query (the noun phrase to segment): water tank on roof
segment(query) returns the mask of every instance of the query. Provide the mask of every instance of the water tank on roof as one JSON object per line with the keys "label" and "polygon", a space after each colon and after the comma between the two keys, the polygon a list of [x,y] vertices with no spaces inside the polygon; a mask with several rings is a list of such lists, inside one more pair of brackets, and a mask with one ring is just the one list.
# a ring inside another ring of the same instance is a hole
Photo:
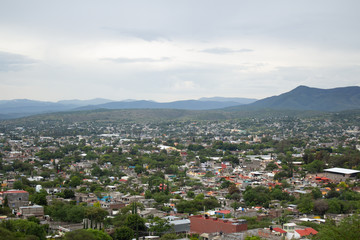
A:
{"label": "water tank on roof", "polygon": [[36,192],[40,192],[42,188],[42,186],[40,185],[36,185],[36,189],[35,187]]}

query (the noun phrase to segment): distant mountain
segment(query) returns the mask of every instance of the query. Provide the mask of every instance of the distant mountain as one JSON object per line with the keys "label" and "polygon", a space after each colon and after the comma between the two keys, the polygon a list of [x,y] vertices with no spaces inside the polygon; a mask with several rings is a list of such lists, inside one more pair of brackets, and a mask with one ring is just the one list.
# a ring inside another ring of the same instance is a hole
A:
{"label": "distant mountain", "polygon": [[84,106],[91,104],[95,104],[106,103],[112,100],[103,99],[81,100],[65,100],[56,102],[38,101],[26,99],[15,99],[13,100],[0,100],[0,119],[8,119],[21,117],[28,116],[36,114],[54,112],[64,111],[68,111],[79,107]]}
{"label": "distant mountain", "polygon": [[[0,119],[10,119],[44,113],[49,113],[65,111],[79,111],[103,109],[161,109],[194,110],[219,110],[243,112],[238,114],[245,114],[245,112],[262,110],[291,111],[314,111],[331,112],[360,109],[360,86],[348,87],[329,89],[324,89],[312,88],[305,86],[299,86],[291,91],[275,96],[256,101],[254,99],[213,97],[215,98],[202,98],[198,100],[189,100],[161,103],[153,101],[128,99],[123,101],[113,101],[105,99],[79,100],[65,100],[57,102],[47,102],[24,99],[8,100],[0,100]],[[218,111],[215,115],[219,114]]]}
{"label": "distant mountain", "polygon": [[80,111],[85,110],[108,109],[172,109],[195,110],[205,110],[225,108],[231,106],[235,106],[239,105],[239,102],[233,101],[224,101],[225,98],[220,101],[211,101],[189,100],[161,103],[153,101],[127,99],[122,101],[114,101],[106,99],[96,98],[98,99],[84,100],[64,100],[56,102],[35,101],[26,99],[4,100],[0,100],[0,119],[9,119],[29,116],[37,114],[67,111]]}
{"label": "distant mountain", "polygon": [[97,99],[85,100],[79,100],[75,99],[73,100],[63,100],[56,102],[60,104],[71,105],[80,106],[95,105],[102,104],[114,101],[112,100],[100,98],[95,98]]}
{"label": "distant mountain", "polygon": [[250,109],[254,110],[263,109],[286,110],[309,110],[331,112],[349,110],[360,109],[360,87],[357,86],[328,89],[311,88],[306,86],[300,86],[290,91],[277,96],[269,97],[244,106],[233,107],[231,110],[241,110]]}
{"label": "distant mountain", "polygon": [[70,108],[75,107],[73,105],[69,106],[63,104],[51,102],[39,101],[24,99],[17,99],[13,100],[1,100],[0,103],[0,113],[2,114],[17,113],[29,113],[38,112],[59,111],[66,110]]}
{"label": "distant mountain", "polygon": [[173,109],[194,110],[205,110],[225,108],[226,107],[239,105],[239,103],[237,102],[208,101],[190,100],[176,101],[172,102],[162,103],[151,101],[142,100],[138,101],[126,101],[112,102],[103,104],[81,107],[75,110],[87,110],[102,109],[100,108],[107,109]]}
{"label": "distant mountain", "polygon": [[258,100],[257,99],[245,98],[236,98],[218,97],[212,97],[208,98],[202,97],[204,98],[200,98],[199,101],[207,101],[224,102],[236,102],[240,104],[249,104],[254,102]]}

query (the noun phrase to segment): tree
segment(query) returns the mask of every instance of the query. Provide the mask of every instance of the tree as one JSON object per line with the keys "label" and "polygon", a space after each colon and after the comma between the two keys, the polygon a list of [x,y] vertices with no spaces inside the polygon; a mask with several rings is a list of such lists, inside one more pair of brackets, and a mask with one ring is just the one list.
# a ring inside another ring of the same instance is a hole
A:
{"label": "tree", "polygon": [[161,235],[160,236],[167,232],[171,231],[172,230],[172,226],[167,220],[159,218],[160,217],[156,217],[150,221],[150,225],[149,230],[150,232],[154,232],[156,236],[157,235]]}
{"label": "tree", "polygon": [[243,197],[245,201],[246,205],[251,206],[261,205],[262,206],[268,207],[270,200],[270,194],[269,189],[262,186],[260,186],[253,188],[251,187],[247,187],[245,193],[244,191]]}
{"label": "tree", "polygon": [[240,207],[241,207],[242,204],[238,202],[233,202],[233,204],[232,202],[230,206],[234,209],[234,216],[236,219],[236,210]]}
{"label": "tree", "polygon": [[325,163],[321,160],[316,160],[304,166],[304,168],[310,172],[311,173],[323,172],[322,171],[325,166]]}
{"label": "tree", "polygon": [[127,216],[125,222],[124,221],[125,226],[129,227],[130,228],[134,231],[136,232],[137,230],[140,231],[145,231],[146,229],[145,222],[146,221],[137,214],[131,214]]}
{"label": "tree", "polygon": [[105,210],[100,208],[101,207],[97,207],[89,206],[91,207],[87,207],[85,211],[85,216],[90,219],[91,223],[91,228],[95,227],[95,228],[97,227],[97,223],[100,223],[104,221],[104,219],[108,214],[109,213]]}
{"label": "tree", "polygon": [[196,197],[195,196],[195,193],[192,191],[188,191],[187,193],[187,197],[192,198]]}
{"label": "tree", "polygon": [[312,193],[311,191],[312,196],[314,199],[318,199],[322,197],[322,193],[319,188],[316,188],[312,189]]}
{"label": "tree", "polygon": [[341,239],[360,239],[360,218],[359,214],[355,214],[353,215],[343,219],[338,226],[336,225],[334,221],[327,221],[323,227],[320,230],[318,234],[314,236],[314,239],[328,240]]}
{"label": "tree", "polygon": [[15,181],[13,185],[13,189],[17,189],[21,190],[25,188],[24,187],[22,183],[22,181],[18,180],[16,181]]}
{"label": "tree", "polygon": [[66,199],[74,198],[75,196],[75,194],[73,190],[69,189],[65,189],[63,192],[63,197]]}
{"label": "tree", "polygon": [[42,226],[34,222],[20,219],[16,219],[18,220],[10,220],[1,222],[0,227],[5,228],[12,232],[17,232],[30,238],[30,236],[35,236],[38,238],[36,239],[45,240],[46,233],[44,227],[46,226]]}
{"label": "tree", "polygon": [[133,239],[134,235],[134,231],[130,228],[126,226],[122,226],[122,227],[116,229],[114,235],[113,239],[116,240],[129,240]]}
{"label": "tree", "polygon": [[69,185],[74,188],[81,184],[82,181],[80,177],[78,176],[72,176],[70,180]]}
{"label": "tree", "polygon": [[30,198],[30,200],[34,203],[39,205],[46,206],[47,204],[47,198],[46,200],[47,192],[44,190],[42,190],[38,193],[34,193]]}
{"label": "tree", "polygon": [[298,208],[300,212],[305,213],[311,213],[314,207],[314,205],[312,199],[310,195],[304,195],[306,196],[302,196],[300,200],[300,203],[298,204]]}
{"label": "tree", "polygon": [[266,166],[265,170],[269,171],[273,171],[273,170],[278,168],[278,166],[273,162],[271,162]]}
{"label": "tree", "polygon": [[232,194],[236,193],[240,194],[240,189],[238,187],[237,188],[235,184],[231,184],[228,188],[228,191],[231,196]]}
{"label": "tree", "polygon": [[258,236],[247,236],[246,235],[245,240],[262,240],[262,238]]}
{"label": "tree", "polygon": [[97,240],[94,235],[90,232],[84,229],[80,229],[78,230],[72,231],[65,234],[64,240],[85,240],[83,239],[90,240]]}
{"label": "tree", "polygon": [[112,239],[108,234],[103,231],[96,229],[87,229],[86,231],[91,233],[95,238],[97,240],[112,240]]}
{"label": "tree", "polygon": [[326,200],[322,199],[319,199],[314,202],[314,212],[315,212],[321,215],[325,214],[325,213],[329,208],[329,206]]}

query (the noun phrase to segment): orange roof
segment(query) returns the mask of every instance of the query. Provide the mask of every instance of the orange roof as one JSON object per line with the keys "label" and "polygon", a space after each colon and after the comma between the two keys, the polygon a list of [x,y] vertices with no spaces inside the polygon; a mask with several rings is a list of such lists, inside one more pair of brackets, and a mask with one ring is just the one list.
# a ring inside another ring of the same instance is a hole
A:
{"label": "orange roof", "polygon": [[281,233],[286,233],[286,231],[282,230],[284,229],[278,228],[277,227],[272,229],[275,231]]}
{"label": "orange roof", "polygon": [[303,229],[295,230],[301,237],[310,235],[311,234],[316,235],[318,232],[312,228],[307,228]]}
{"label": "orange roof", "polygon": [[218,210],[220,211],[215,211],[215,213],[225,214],[229,214],[232,212],[229,210]]}

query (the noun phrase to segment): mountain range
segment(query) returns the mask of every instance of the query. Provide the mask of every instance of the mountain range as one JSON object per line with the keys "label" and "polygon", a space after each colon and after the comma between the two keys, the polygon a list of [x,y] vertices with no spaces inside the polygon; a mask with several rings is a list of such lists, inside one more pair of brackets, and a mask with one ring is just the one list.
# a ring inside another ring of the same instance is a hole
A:
{"label": "mountain range", "polygon": [[250,103],[256,101],[256,99],[240,98],[230,98],[216,97],[214,98],[204,98],[197,100],[186,100],[163,103],[147,100],[138,100],[128,99],[121,101],[115,101],[107,99],[102,99],[100,98],[88,100],[64,100],[56,102],[37,101],[26,99],[4,100],[0,100],[0,119],[9,119],[34,115],[37,114],[49,113],[67,111],[80,111],[102,109],[173,109],[196,110],[205,110],[218,109]]}
{"label": "mountain range", "polygon": [[233,110],[241,110],[245,109],[250,110],[269,109],[278,110],[297,110],[304,111],[311,110],[315,111],[332,112],[349,110],[360,109],[360,87],[357,86],[326,89],[313,88],[305,86],[298,86],[298,87],[288,92],[282,94],[278,96],[274,96],[259,100],[253,103],[243,106],[239,106],[231,108]]}
{"label": "mountain range", "polygon": [[266,98],[260,100],[245,98],[228,98],[224,97],[202,98],[198,100],[186,100],[162,103],[148,100],[131,100],[115,101],[100,98],[89,100],[64,100],[56,102],[51,102],[37,101],[25,99],[5,100],[0,100],[0,119],[7,119],[16,118],[38,114],[45,113],[68,111],[80,111],[102,109],[171,109],[194,110],[212,110],[217,109],[227,111],[245,111],[274,110],[320,111],[327,112],[332,112],[357,109],[360,109],[360,87],[356,86],[328,89],[313,88],[305,86],[300,86],[290,91],[279,95]]}

